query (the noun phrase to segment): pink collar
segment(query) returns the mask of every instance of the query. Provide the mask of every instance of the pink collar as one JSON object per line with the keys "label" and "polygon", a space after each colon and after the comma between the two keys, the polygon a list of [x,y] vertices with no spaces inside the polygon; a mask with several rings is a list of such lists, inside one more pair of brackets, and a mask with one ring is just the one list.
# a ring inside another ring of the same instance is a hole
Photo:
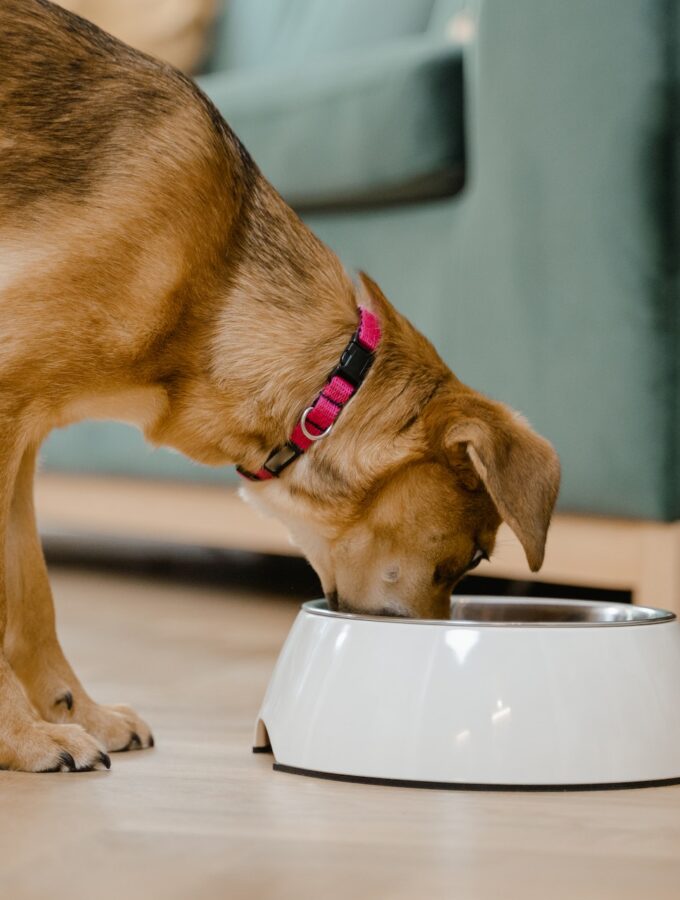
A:
{"label": "pink collar", "polygon": [[270,453],[262,468],[252,473],[237,465],[237,471],[245,478],[255,481],[268,480],[279,476],[281,472],[301,455],[315,442],[328,435],[344,407],[362,384],[375,358],[375,351],[381,339],[381,328],[376,316],[363,307],[359,307],[360,319],[358,328],[343,352],[338,366],[334,369],[322,391],[308,408],[303,412],[287,442]]}

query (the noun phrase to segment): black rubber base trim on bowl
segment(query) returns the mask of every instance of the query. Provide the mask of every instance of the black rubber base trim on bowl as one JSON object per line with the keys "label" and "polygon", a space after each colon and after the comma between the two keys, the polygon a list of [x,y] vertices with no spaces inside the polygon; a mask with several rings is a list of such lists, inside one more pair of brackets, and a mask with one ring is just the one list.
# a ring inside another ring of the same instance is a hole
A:
{"label": "black rubber base trim on bowl", "polygon": [[[489,784],[406,780],[327,773],[290,766],[274,762],[273,769],[277,771],[319,779],[363,784],[438,790],[502,792],[562,792],[619,790],[669,786],[680,784],[680,777],[654,780],[627,782],[554,785],[535,785]],[[252,748],[258,752],[265,752],[259,748]]]}
{"label": "black rubber base trim on bowl", "polygon": [[264,746],[252,746],[252,753],[257,754],[272,754],[273,752],[271,745]]}

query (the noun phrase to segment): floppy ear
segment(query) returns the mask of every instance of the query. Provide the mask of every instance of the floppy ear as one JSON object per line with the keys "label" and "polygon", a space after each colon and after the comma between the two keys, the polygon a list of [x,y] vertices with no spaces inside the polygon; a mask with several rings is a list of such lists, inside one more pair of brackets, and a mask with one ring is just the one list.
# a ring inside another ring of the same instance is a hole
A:
{"label": "floppy ear", "polygon": [[536,572],[543,563],[548,526],[559,489],[560,469],[558,456],[550,443],[538,435],[518,416],[503,406],[481,398],[477,401],[470,398],[464,405],[460,419],[450,426],[445,434],[445,445],[452,451],[464,443],[471,462],[483,482],[501,517],[511,528],[522,544],[531,570]]}

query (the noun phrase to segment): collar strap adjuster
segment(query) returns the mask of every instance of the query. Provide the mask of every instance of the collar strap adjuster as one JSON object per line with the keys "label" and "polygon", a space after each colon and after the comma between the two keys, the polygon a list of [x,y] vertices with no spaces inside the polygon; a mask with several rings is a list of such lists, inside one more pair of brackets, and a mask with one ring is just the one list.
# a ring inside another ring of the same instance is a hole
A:
{"label": "collar strap adjuster", "polygon": [[238,473],[247,479],[253,481],[267,480],[271,478],[276,477],[289,465],[295,461],[304,451],[290,440],[280,447],[272,451],[265,462],[262,468],[255,473],[251,473],[239,466],[236,467]]}
{"label": "collar strap adjuster", "polygon": [[380,341],[381,331],[377,316],[361,306],[359,327],[342,353],[339,363],[330,375],[322,391],[303,413],[288,441],[270,453],[261,469],[251,473],[240,466],[236,467],[239,474],[249,480],[258,481],[268,480],[276,477],[316,442],[327,435],[346,404],[363,382],[375,359],[375,351]]}

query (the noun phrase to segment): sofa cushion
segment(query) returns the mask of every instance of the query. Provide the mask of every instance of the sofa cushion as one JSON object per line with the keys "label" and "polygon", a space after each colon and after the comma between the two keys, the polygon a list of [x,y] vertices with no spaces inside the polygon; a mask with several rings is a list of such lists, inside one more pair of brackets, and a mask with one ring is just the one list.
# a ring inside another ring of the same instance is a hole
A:
{"label": "sofa cushion", "polygon": [[216,34],[213,68],[217,70],[260,67],[283,67],[327,58],[331,54],[375,46],[411,35],[424,32],[429,23],[436,0],[313,0],[228,0]]}
{"label": "sofa cushion", "polygon": [[151,447],[137,428],[117,422],[99,421],[83,421],[66,428],[54,429],[40,452],[49,470],[86,474],[124,475],[154,479],[181,480],[214,483],[231,482],[235,484],[241,481],[232,466],[213,467],[196,463],[172,449]]}
{"label": "sofa cushion", "polygon": [[213,73],[198,80],[249,150],[268,179],[297,209],[426,197],[454,193],[462,184],[464,163],[462,58],[458,47],[437,37],[418,36],[369,51],[352,52],[302,69],[260,70]]}

